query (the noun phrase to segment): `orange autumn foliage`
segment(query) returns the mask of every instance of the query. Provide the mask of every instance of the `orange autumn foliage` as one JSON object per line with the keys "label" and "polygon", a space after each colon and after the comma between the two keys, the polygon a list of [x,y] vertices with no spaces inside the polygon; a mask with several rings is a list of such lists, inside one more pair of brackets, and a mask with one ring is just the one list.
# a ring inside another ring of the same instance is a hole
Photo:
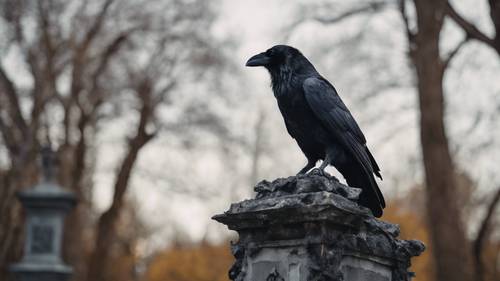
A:
{"label": "orange autumn foliage", "polygon": [[410,271],[414,271],[417,277],[412,280],[419,281],[434,281],[434,275],[432,265],[432,249],[430,246],[428,229],[424,220],[424,214],[418,215],[414,212],[402,206],[403,201],[397,200],[393,200],[387,204],[382,220],[399,225],[401,230],[400,239],[414,239],[422,241],[426,245],[426,249],[422,255],[412,259],[412,264]]}
{"label": "orange autumn foliage", "polygon": [[229,280],[228,275],[228,271],[234,261],[234,259],[230,252],[229,243],[225,243],[222,245],[213,245],[204,242],[195,246],[185,246],[177,245],[157,255],[150,264],[145,274],[143,281],[225,281]]}

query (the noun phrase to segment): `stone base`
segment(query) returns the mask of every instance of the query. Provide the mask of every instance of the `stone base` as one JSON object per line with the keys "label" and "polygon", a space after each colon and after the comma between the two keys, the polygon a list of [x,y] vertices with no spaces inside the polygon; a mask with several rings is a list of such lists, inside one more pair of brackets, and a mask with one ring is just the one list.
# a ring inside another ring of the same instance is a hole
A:
{"label": "stone base", "polygon": [[[309,252],[306,247],[300,246],[291,247],[263,248],[259,252],[253,256],[247,258],[246,267],[242,270],[246,272],[243,281],[264,280],[270,279],[275,280],[300,281],[305,281],[313,279],[312,273],[315,271],[310,267],[315,261],[310,259]],[[362,257],[354,255],[344,255],[340,257],[339,272],[335,272],[328,280],[377,281],[388,281],[392,280],[392,264],[389,260],[376,259],[369,257]],[[323,258],[327,258],[327,252]],[[324,246],[325,252],[327,247]]]}
{"label": "stone base", "polygon": [[10,266],[9,270],[13,280],[18,281],[64,281],[68,280],[71,276],[72,272],[72,268],[64,264],[59,263],[51,264],[39,264],[22,262],[17,264]]}
{"label": "stone base", "polygon": [[360,280],[383,281],[408,281],[411,275],[408,271],[411,257],[418,255],[426,248],[420,241],[409,241],[396,239],[400,232],[398,226],[380,221],[373,217],[370,211],[356,203],[360,190],[342,185],[333,177],[313,173],[269,182],[262,182],[254,189],[258,192],[256,198],[232,204],[229,210],[223,214],[214,216],[215,220],[225,224],[231,229],[238,232],[240,240],[231,247],[236,260],[229,273],[231,279],[237,281],[285,281],[333,280],[356,281]]}

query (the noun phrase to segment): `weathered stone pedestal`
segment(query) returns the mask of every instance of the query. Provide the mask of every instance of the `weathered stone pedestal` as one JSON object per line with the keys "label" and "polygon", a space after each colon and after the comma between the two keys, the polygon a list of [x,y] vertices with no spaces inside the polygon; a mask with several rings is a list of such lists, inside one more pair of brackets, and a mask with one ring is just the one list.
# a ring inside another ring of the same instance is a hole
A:
{"label": "weathered stone pedestal", "polygon": [[374,218],[369,210],[355,203],[361,190],[340,184],[336,178],[313,171],[308,175],[279,179],[272,182],[263,181],[255,187],[257,198],[232,204],[229,210],[212,218],[226,225],[229,229],[237,231],[240,240],[232,245],[232,250],[236,260],[229,273],[231,279],[237,281],[279,281],[333,280],[356,281],[405,281],[411,279],[411,274],[408,270],[411,257],[419,255],[425,248],[421,242],[413,240],[409,241],[396,239],[400,232],[398,226],[380,221]]}
{"label": "weathered stone pedestal", "polygon": [[63,232],[64,216],[76,205],[76,198],[74,194],[63,189],[55,183],[54,176],[55,154],[46,147],[42,153],[42,159],[44,176],[42,182],[32,189],[27,190],[17,193],[18,197],[25,209],[26,217],[26,236],[24,248],[24,255],[21,261],[15,264],[11,265],[9,269],[12,275],[12,280],[21,281],[65,281],[69,279],[72,273],[72,268],[63,262],[61,256],[61,251]]}

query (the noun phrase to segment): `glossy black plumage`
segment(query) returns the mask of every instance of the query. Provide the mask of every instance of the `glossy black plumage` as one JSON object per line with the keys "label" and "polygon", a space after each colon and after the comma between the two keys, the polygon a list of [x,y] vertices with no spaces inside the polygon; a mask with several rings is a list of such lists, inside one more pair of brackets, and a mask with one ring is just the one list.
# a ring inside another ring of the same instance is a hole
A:
{"label": "glossy black plumage", "polygon": [[308,160],[307,165],[298,173],[304,173],[313,168],[318,160],[324,160],[319,169],[323,169],[329,164],[333,165],[344,177],[350,186],[361,188],[363,191],[360,197],[360,204],[370,208],[375,216],[380,217],[385,206],[385,201],[374,178],[374,174],[381,178],[379,167],[366,145],[366,140],[360,128],[332,85],[318,73],[312,64],[295,48],[284,45],[278,45],[249,59],[246,66],[264,66],[270,72],[273,91],[284,119],[288,132],[296,141]]}

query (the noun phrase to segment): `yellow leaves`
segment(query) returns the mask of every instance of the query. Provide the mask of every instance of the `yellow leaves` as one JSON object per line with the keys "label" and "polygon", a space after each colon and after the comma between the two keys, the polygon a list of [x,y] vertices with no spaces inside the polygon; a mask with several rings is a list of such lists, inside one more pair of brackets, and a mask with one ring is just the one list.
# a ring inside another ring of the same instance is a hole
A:
{"label": "yellow leaves", "polygon": [[204,242],[196,246],[175,246],[162,252],[155,257],[148,268],[143,281],[228,281],[228,271],[234,261],[234,259],[230,252],[229,243],[225,243],[222,245],[214,246]]}
{"label": "yellow leaves", "polygon": [[107,269],[106,274],[106,280],[132,281],[137,279],[134,277],[136,276],[135,267],[137,261],[136,257],[132,254],[125,254],[118,257],[113,257],[109,263],[108,271]]}
{"label": "yellow leaves", "polygon": [[416,278],[413,280],[420,281],[430,281],[434,280],[432,256],[432,248],[430,245],[430,240],[427,226],[424,221],[425,217],[425,210],[422,210],[422,214],[417,214],[413,211],[403,206],[404,202],[401,200],[396,200],[387,203],[387,207],[384,211],[383,220],[392,223],[398,224],[401,230],[400,239],[407,239],[409,240],[414,239],[422,241],[426,245],[426,249],[421,256],[413,258],[410,270],[416,273]]}

